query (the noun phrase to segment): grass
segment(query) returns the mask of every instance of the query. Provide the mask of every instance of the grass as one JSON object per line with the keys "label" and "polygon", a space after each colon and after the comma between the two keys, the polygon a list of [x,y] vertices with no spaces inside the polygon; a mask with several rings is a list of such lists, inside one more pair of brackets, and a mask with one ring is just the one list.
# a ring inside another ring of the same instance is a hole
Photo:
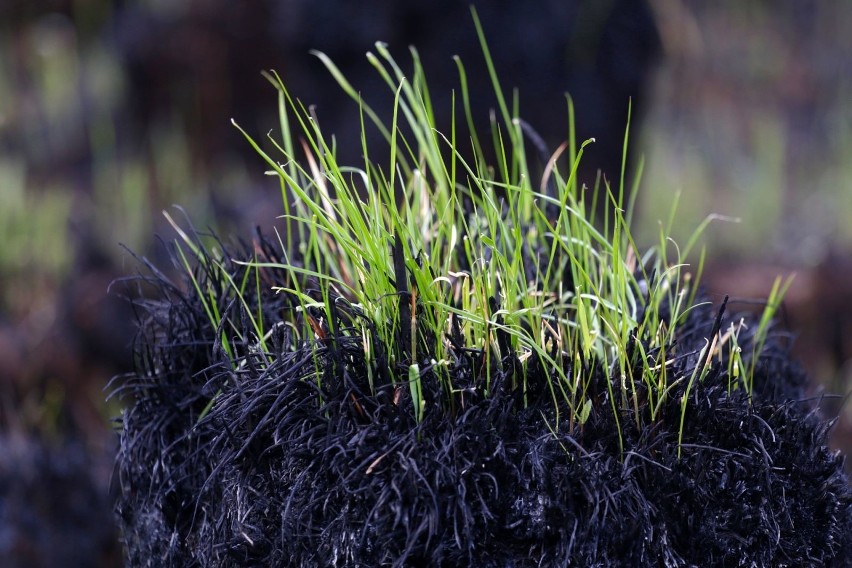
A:
{"label": "grass", "polygon": [[[0,269],[5,281],[0,293],[0,308],[19,320],[55,300],[62,282],[72,274],[80,242],[116,266],[127,260],[116,243],[120,241],[137,251],[151,248],[151,226],[157,223],[157,211],[172,203],[189,203],[211,184],[207,174],[191,167],[186,129],[179,120],[160,121],[138,136],[128,124],[127,112],[122,107],[128,75],[108,38],[99,35],[100,26],[107,26],[112,10],[112,0],[99,0],[86,7],[76,5],[68,18],[50,11],[28,10],[26,14],[14,12],[0,26],[0,128],[9,142],[0,153],[0,196],[3,200],[0,222],[4,245],[0,251]],[[196,214],[212,219],[212,214],[195,207]],[[240,178],[237,170],[229,175]]]}
{"label": "grass", "polygon": [[[405,565],[515,565],[535,557],[540,565],[755,564],[827,562],[846,557],[849,545],[848,484],[839,459],[825,448],[826,431],[805,394],[806,381],[771,322],[786,284],[779,281],[762,317],[729,313],[727,300],[713,307],[699,288],[705,255],[699,233],[718,216],[710,216],[681,247],[670,236],[679,215],[676,202],[647,250],[632,235],[636,185],[622,170],[615,185],[581,186],[574,173],[592,141],[574,142],[572,100],[567,99],[566,141],[551,154],[522,120],[520,96],[505,97],[482,41],[498,104],[488,132],[467,131],[487,109],[473,107],[462,61],[452,120],[435,122],[428,83],[415,50],[404,68],[381,43],[368,58],[393,95],[388,109],[371,108],[329,58],[317,54],[353,102],[362,124],[361,162],[342,162],[343,148],[273,72],[266,76],[279,94],[280,130],[265,139],[237,126],[262,159],[283,200],[278,232],[230,245],[167,216],[179,234],[174,258],[186,273],[174,281],[147,262],[150,274],[135,280],[155,291],[138,297],[137,371],[112,391],[130,402],[122,416],[117,475],[121,483],[120,516],[131,563],[161,556],[174,564]],[[367,145],[374,128],[386,142]]]}
{"label": "grass", "polygon": [[[709,208],[741,218],[743,222],[716,228],[710,232],[716,255],[766,262],[769,258],[790,265],[809,267],[819,263],[828,249],[848,250],[852,237],[847,220],[852,210],[848,181],[850,144],[848,121],[850,110],[850,84],[844,68],[852,47],[844,31],[852,20],[852,11],[847,4],[823,4],[803,17],[793,4],[783,6],[727,0],[710,4],[688,1],[668,6],[662,34],[674,42],[667,53],[666,64],[658,79],[642,142],[649,159],[638,232],[644,235],[660,207],[668,207],[673,189],[682,188],[686,195],[674,236],[684,239]],[[790,85],[810,85],[808,92],[790,91]]]}
{"label": "grass", "polygon": [[[104,437],[109,419],[119,411],[119,406],[105,406],[101,389],[113,374],[129,370],[129,354],[109,346],[108,337],[132,336],[132,323],[116,314],[104,294],[108,280],[120,275],[128,260],[119,242],[136,251],[152,250],[160,209],[174,202],[192,206],[196,221],[214,222],[208,190],[214,175],[192,166],[189,159],[193,143],[180,119],[157,120],[137,130],[131,122],[130,71],[121,64],[122,54],[107,32],[113,25],[111,0],[100,0],[68,7],[68,17],[57,6],[5,11],[0,27],[0,134],[4,141],[0,154],[0,311],[0,349],[8,356],[6,374],[14,378],[14,388],[8,392],[10,419],[37,430],[52,433],[68,422],[67,411],[72,406],[74,423],[95,407],[103,419]],[[247,186],[239,168],[229,166],[218,181],[237,187]],[[93,424],[87,418],[81,426],[94,436]],[[52,344],[62,344],[62,349],[43,349]],[[192,203],[204,193],[204,203]],[[229,196],[216,192],[227,203]]]}
{"label": "grass", "polygon": [[[623,168],[616,188],[605,182],[589,189],[577,183],[576,170],[589,141],[574,142],[573,105],[568,97],[567,141],[545,160],[544,176],[528,153],[518,94],[506,101],[475,12],[474,17],[499,107],[490,124],[495,163],[487,162],[484,143],[470,127],[477,109],[471,108],[463,63],[459,60],[460,100],[453,93],[454,117],[450,125],[435,124],[427,82],[416,50],[411,50],[413,70],[407,74],[381,42],[366,56],[394,94],[392,120],[385,125],[325,54],[316,53],[337,82],[358,103],[363,132],[376,127],[388,142],[390,161],[376,164],[362,134],[363,163],[356,167],[338,163],[334,137],[327,136],[310,110],[293,98],[277,74],[266,75],[278,91],[281,133],[263,143],[234,123],[270,168],[268,174],[278,180],[283,203],[282,228],[277,236],[284,260],[276,263],[259,255],[247,263],[242,282],[235,282],[216,242],[207,247],[169,218],[180,234],[178,252],[224,350],[238,366],[230,345],[236,341],[267,353],[275,322],[263,321],[261,309],[254,313],[242,297],[248,286],[260,288],[272,272],[286,276],[273,287],[294,306],[282,318],[294,338],[290,349],[306,344],[333,348],[337,341],[356,339],[362,345],[370,389],[388,384],[407,389],[417,424],[431,414],[454,416],[464,405],[465,389],[473,387],[489,395],[497,375],[507,378],[526,406],[531,384],[543,375],[553,406],[552,431],[582,429],[593,408],[589,385],[603,374],[606,378],[608,407],[615,420],[622,455],[624,427],[642,428],[656,421],[674,391],[681,392],[678,456],[691,393],[716,363],[729,375],[729,389],[750,388],[751,377],[784,285],[771,298],[752,343],[756,349],[744,355],[737,342],[744,325],[721,329],[724,302],[700,352],[672,356],[678,330],[696,303],[705,250],[699,252],[696,268],[687,263],[709,218],[682,250],[669,237],[676,213],[674,205],[667,225],[661,224],[656,245],[640,251],[630,231],[633,206]],[[216,306],[216,289],[232,289],[251,325]],[[456,381],[461,353],[474,354],[474,385]],[[671,373],[676,357],[698,357],[690,373]],[[442,394],[439,400],[424,399],[423,380],[437,380]],[[196,262],[215,277],[203,289],[194,275]],[[598,199],[609,203],[602,220],[593,218]],[[313,379],[321,386],[319,362]]]}
{"label": "grass", "polygon": [[[20,164],[10,160],[0,160],[0,183],[3,187],[3,206],[0,210],[0,234],[5,245],[0,250],[0,267],[5,277],[5,290],[0,296],[0,305],[14,314],[30,303],[26,300],[34,290],[34,283],[45,277],[55,282],[68,269],[72,251],[63,230],[71,210],[71,196],[67,194],[53,195],[26,191],[24,169]],[[29,276],[29,282],[17,284],[22,275]],[[38,251],[38,255],[33,255],[33,251]]]}

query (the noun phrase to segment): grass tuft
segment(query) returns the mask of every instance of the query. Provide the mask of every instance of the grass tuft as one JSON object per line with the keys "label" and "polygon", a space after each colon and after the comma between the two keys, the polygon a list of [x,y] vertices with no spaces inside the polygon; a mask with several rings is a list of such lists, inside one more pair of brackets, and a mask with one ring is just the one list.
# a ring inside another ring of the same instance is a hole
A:
{"label": "grass tuft", "polygon": [[[579,184],[575,172],[589,142],[574,142],[573,108],[568,98],[567,141],[551,156],[519,117],[517,96],[509,109],[489,62],[501,112],[492,114],[490,137],[464,132],[474,117],[460,60],[461,105],[450,125],[436,125],[426,82],[416,51],[408,75],[381,43],[369,59],[394,95],[390,123],[384,124],[327,57],[317,54],[356,102],[363,125],[372,122],[384,136],[388,148],[368,148],[362,136],[363,164],[339,164],[334,141],[273,72],[266,75],[278,91],[282,133],[263,142],[236,126],[264,160],[281,191],[284,209],[277,234],[230,246],[167,217],[179,232],[173,256],[185,275],[175,284],[149,264],[159,299],[140,299],[139,371],[117,390],[134,398],[124,416],[119,470],[123,493],[121,509],[131,564],[157,558],[174,565],[477,565],[585,565],[797,564],[837,560],[852,547],[849,489],[839,460],[824,449],[826,428],[803,403],[804,377],[790,362],[772,320],[787,284],[778,283],[757,326],[727,298],[714,307],[698,289],[704,251],[693,269],[688,262],[697,237],[681,249],[669,237],[670,222],[661,226],[655,246],[641,250],[632,235],[624,171],[615,189],[603,177],[593,189]],[[545,156],[540,164],[527,157],[527,142]]]}
{"label": "grass tuft", "polygon": [[[247,272],[239,284],[229,274],[231,263],[205,253],[169,218],[181,236],[178,250],[185,271],[193,273],[184,249],[235,294],[259,350],[268,352],[266,329],[284,323],[298,344],[356,339],[362,347],[372,395],[388,380],[392,387],[406,383],[417,424],[429,414],[454,417],[470,387],[489,395],[498,374],[504,386],[522,394],[522,408],[530,404],[531,383],[542,385],[551,401],[553,431],[581,429],[592,414],[608,413],[615,419],[619,449],[623,458],[625,422],[638,431],[660,419],[661,411],[676,392],[680,398],[680,441],[690,392],[719,360],[720,372],[729,374],[729,390],[751,389],[755,364],[779,297],[769,302],[750,353],[740,349],[742,326],[704,331],[705,346],[693,354],[678,354],[677,339],[691,311],[696,310],[703,249],[695,272],[687,262],[702,230],[718,216],[709,216],[682,250],[669,238],[676,203],[654,246],[640,251],[629,229],[634,200],[625,204],[625,167],[615,191],[605,179],[592,189],[580,185],[575,176],[587,142],[574,143],[573,105],[568,98],[568,162],[546,157],[545,175],[536,181],[524,143],[530,137],[540,150],[543,145],[529,125],[511,115],[474,13],[501,112],[491,117],[496,167],[488,163],[476,132],[462,137],[457,114],[447,129],[435,124],[425,76],[416,50],[412,49],[413,73],[410,78],[381,42],[368,58],[394,95],[392,121],[385,125],[328,57],[316,53],[343,90],[356,101],[362,118],[370,120],[386,138],[390,158],[386,164],[374,163],[363,141],[364,164],[358,168],[337,162],[333,140],[320,129],[317,117],[292,97],[276,73],[264,74],[279,92],[281,139],[267,138],[278,155],[270,154],[258,140],[234,123],[278,179],[283,201],[283,233],[278,236],[283,263],[259,257],[241,261]],[[272,287],[295,307],[280,320],[264,322],[260,308],[251,311],[243,297],[248,281],[258,286],[266,269],[286,276]],[[227,321],[193,278],[211,327],[220,330],[222,350],[233,358],[228,333],[239,330],[239,322]],[[458,60],[464,124],[473,125],[463,64]],[[701,364],[682,375],[672,371],[678,356],[698,357]],[[421,382],[435,381],[442,396],[426,401]],[[595,218],[600,200],[608,204],[603,219]],[[606,392],[592,396],[600,385]]]}

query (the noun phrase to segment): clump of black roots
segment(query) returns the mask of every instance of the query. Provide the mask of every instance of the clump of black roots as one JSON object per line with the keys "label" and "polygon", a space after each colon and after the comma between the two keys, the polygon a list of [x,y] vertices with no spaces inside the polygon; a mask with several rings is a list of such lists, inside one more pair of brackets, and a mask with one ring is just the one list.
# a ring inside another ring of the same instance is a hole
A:
{"label": "clump of black roots", "polygon": [[[690,391],[679,459],[678,436],[684,381],[675,386],[653,422],[646,405],[619,414],[622,448],[608,390],[609,373],[592,362],[591,411],[585,423],[555,427],[557,410],[565,417],[570,411],[555,404],[546,383],[552,373],[542,363],[528,362],[526,395],[512,386],[519,363],[510,357],[493,367],[489,392],[483,391],[481,346],[458,346],[448,369],[455,390],[448,394],[431,369],[429,352],[420,361],[425,412],[418,423],[407,386],[407,368],[374,369],[370,386],[362,339],[345,333],[358,314],[345,310],[321,340],[298,341],[283,324],[274,328],[265,351],[258,349],[245,312],[262,312],[266,322],[279,322],[293,307],[285,295],[248,285],[243,301],[203,262],[195,276],[231,323],[242,322],[243,329],[213,329],[200,299],[189,281],[174,283],[155,270],[145,279],[160,290],[137,302],[141,324],[137,348],[138,372],[115,387],[128,403],[121,422],[118,468],[121,494],[118,512],[129,563],[134,566],[654,566],[852,566],[852,495],[839,457],[826,446],[827,424],[805,397],[805,376],[790,359],[782,333],[771,333],[755,366],[753,392],[731,387],[726,365],[713,360],[709,374]],[[669,376],[690,376],[712,331],[742,318],[715,305],[694,308],[669,349]],[[260,246],[272,258],[275,249],[260,239],[253,249],[238,246],[229,255],[251,259]],[[743,331],[738,339],[744,353],[751,352],[753,332]],[[225,263],[237,283],[249,268]],[[220,339],[229,337],[230,355]]]}

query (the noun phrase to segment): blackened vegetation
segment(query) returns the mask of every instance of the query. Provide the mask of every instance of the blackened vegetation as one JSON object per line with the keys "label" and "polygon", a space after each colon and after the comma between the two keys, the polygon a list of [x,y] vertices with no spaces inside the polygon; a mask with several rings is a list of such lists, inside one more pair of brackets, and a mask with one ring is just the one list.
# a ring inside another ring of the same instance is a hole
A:
{"label": "blackened vegetation", "polygon": [[[710,372],[690,390],[680,460],[676,452],[685,380],[674,386],[656,419],[651,420],[645,383],[637,382],[639,409],[615,400],[624,443],[621,448],[607,382],[619,380],[594,360],[579,363],[593,376],[587,395],[592,405],[586,422],[569,424],[567,403],[550,392],[554,371],[534,357],[526,360],[526,392],[521,387],[521,364],[515,355],[486,358],[481,345],[464,345],[458,330],[449,331],[452,357],[445,369],[453,388],[439,380],[433,356],[418,343],[417,358],[425,410],[419,422],[411,398],[408,360],[392,366],[389,353],[410,352],[408,346],[373,345],[377,363],[368,368],[362,336],[352,329],[366,321],[356,308],[337,297],[334,321],[315,320],[313,341],[298,340],[287,324],[276,323],[262,351],[245,312],[263,311],[266,322],[299,321],[287,295],[248,285],[242,304],[216,271],[199,268],[196,275],[202,290],[207,290],[229,322],[214,330],[191,282],[172,283],[155,271],[149,280],[161,288],[159,297],[140,301],[139,371],[121,390],[130,404],[124,415],[118,469],[122,495],[118,511],[131,566],[221,566],[790,566],[851,565],[852,499],[840,458],[826,447],[827,425],[804,398],[805,376],[789,357],[780,334],[771,334],[756,365],[753,398],[728,374],[726,361],[710,358]],[[670,379],[690,375],[713,328],[723,330],[742,316],[706,304],[693,310],[665,354]],[[274,260],[277,251],[259,238],[254,253],[246,246],[231,253],[252,259],[259,249]],[[235,263],[225,266],[238,283],[249,267]],[[745,355],[751,352],[753,329],[738,336]],[[265,268],[261,277],[272,282],[287,275]],[[410,318],[419,306],[400,299]],[[487,393],[484,366],[490,361],[490,385]],[[414,291],[397,282],[409,301]],[[406,278],[397,261],[396,279]],[[406,331],[396,341],[411,341]]]}

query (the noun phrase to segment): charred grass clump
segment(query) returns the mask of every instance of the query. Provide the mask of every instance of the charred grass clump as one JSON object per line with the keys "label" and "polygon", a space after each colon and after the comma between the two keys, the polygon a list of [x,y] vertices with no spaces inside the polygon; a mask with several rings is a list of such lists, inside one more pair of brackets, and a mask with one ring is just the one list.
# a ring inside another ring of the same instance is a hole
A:
{"label": "charred grass clump", "polygon": [[[676,248],[662,226],[658,245],[640,252],[628,230],[633,209],[623,180],[586,190],[574,176],[585,144],[565,143],[534,179],[516,99],[508,106],[484,48],[499,102],[490,142],[497,160],[486,164],[482,141],[455,121],[442,131],[433,121],[428,89],[415,51],[410,81],[381,43],[369,58],[395,94],[392,122],[386,125],[359,99],[362,121],[377,126],[389,142],[390,163],[372,163],[365,143],[360,167],[337,164],[334,142],[273,74],[280,100],[281,138],[271,140],[284,157],[273,157],[244,131],[280,183],[284,213],[279,232],[230,245],[179,224],[173,257],[185,275],[175,282],[151,265],[143,280],[160,290],[137,302],[141,323],[137,351],[138,373],[116,385],[129,404],[121,420],[119,517],[131,565],[474,566],[842,565],[849,562],[852,501],[841,458],[826,448],[826,424],[805,399],[805,377],[786,352],[785,337],[772,322],[785,286],[780,281],[760,315],[737,313],[726,298],[711,304],[698,288],[703,252],[694,270],[686,264],[698,239]],[[472,122],[464,66],[459,62],[459,115]],[[358,100],[356,92],[328,59],[318,54],[343,88]],[[608,214],[592,221],[602,199]],[[573,141],[571,104],[567,139]]]}

